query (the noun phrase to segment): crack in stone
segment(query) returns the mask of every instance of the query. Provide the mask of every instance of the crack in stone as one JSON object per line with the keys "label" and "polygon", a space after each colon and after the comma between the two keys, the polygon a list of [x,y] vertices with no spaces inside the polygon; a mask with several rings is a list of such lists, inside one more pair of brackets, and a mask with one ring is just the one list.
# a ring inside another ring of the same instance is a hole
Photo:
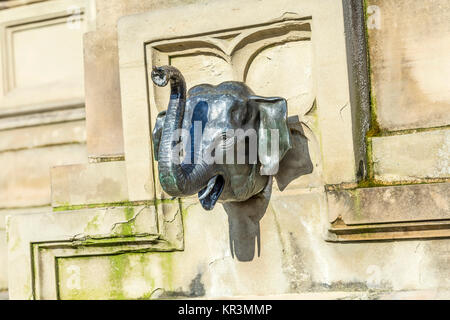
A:
{"label": "crack in stone", "polygon": [[164,222],[167,223],[173,223],[177,217],[180,213],[180,209],[179,211],[178,209],[171,220],[168,220],[164,219]]}
{"label": "crack in stone", "polygon": [[148,207],[144,206],[130,219],[129,220],[117,222],[112,225],[108,234],[91,236],[87,235],[84,233],[78,233],[71,237],[69,240],[73,242],[78,241],[85,241],[89,239],[102,238],[111,237],[109,236],[114,235],[114,229],[119,225],[126,224],[136,220],[136,219],[140,214],[143,210],[147,208]]}
{"label": "crack in stone", "polygon": [[215,263],[221,261],[222,261],[228,258],[231,258],[231,255],[226,255],[228,256],[223,256],[225,257],[215,259],[208,264],[208,266],[210,266]]}
{"label": "crack in stone", "polygon": [[110,230],[110,233],[113,233],[117,225],[120,225],[129,223],[136,220],[136,219],[143,210],[147,208],[146,206],[145,206],[141,208],[131,219],[124,221],[117,222],[113,224]]}

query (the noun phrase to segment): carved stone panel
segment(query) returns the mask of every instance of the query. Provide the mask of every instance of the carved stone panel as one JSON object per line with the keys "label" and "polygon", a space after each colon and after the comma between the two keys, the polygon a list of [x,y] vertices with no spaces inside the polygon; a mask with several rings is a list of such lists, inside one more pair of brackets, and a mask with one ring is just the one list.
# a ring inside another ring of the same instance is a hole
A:
{"label": "carved stone panel", "polygon": [[[297,187],[316,186],[320,184],[319,173],[319,159],[317,135],[312,132],[318,130],[315,118],[315,85],[313,71],[313,50],[311,42],[311,18],[284,17],[283,19],[265,24],[231,31],[218,32],[208,35],[187,37],[150,42],[146,46],[146,55],[149,65],[172,65],[178,68],[185,77],[188,88],[204,83],[217,85],[224,81],[241,81],[246,83],[256,94],[264,96],[283,96],[288,102],[288,116],[299,116],[303,124],[304,131],[310,141],[316,170],[294,183]],[[151,117],[153,130],[155,115],[166,108],[168,103],[168,88],[160,88],[149,83]],[[157,198],[164,198],[168,197],[160,187],[158,179],[155,179],[155,190]],[[153,170],[157,173],[157,162]],[[149,78],[151,69],[147,68]],[[291,81],[294,74],[296,81]]]}
{"label": "carved stone panel", "polygon": [[0,80],[0,114],[10,116],[11,112],[18,114],[22,112],[39,111],[70,106],[78,106],[83,100],[84,95],[83,76],[83,51],[82,34],[90,28],[93,12],[88,0],[66,0],[53,3],[44,2],[6,10],[0,12],[0,72],[2,76]]}
{"label": "carved stone panel", "polygon": [[[121,278],[127,270],[121,269],[120,256],[129,253],[161,252],[182,250],[184,245],[180,206],[177,200],[165,203],[108,207],[58,212],[37,213],[29,215],[15,215],[8,220],[9,244],[9,268],[14,271],[9,274],[10,297],[24,299],[82,299],[87,297],[100,299],[119,298],[114,290],[122,290]],[[96,284],[101,287],[100,282],[104,284],[108,282],[113,285],[92,291]],[[100,260],[109,262],[108,267],[95,263]],[[94,269],[82,267],[87,266],[92,260],[96,265]],[[150,291],[153,286],[146,286]],[[114,277],[118,272],[123,274]],[[136,297],[135,293],[128,297]]]}
{"label": "carved stone panel", "polygon": [[[118,27],[121,74],[122,105],[128,185],[130,200],[156,199],[165,197],[155,176],[157,171],[151,150],[150,135],[158,112],[167,106],[168,92],[165,88],[155,88],[151,82],[149,74],[153,65],[172,65],[180,69],[186,78],[188,88],[201,83],[217,84],[227,80],[245,81],[258,95],[283,96],[288,100],[289,115],[297,115],[302,123],[314,165],[313,172],[294,181],[288,189],[315,187],[328,183],[356,180],[356,165],[353,151],[355,147],[352,135],[351,113],[346,64],[345,42],[329,34],[343,28],[342,9],[341,4],[330,1],[317,5],[307,2],[285,0],[275,7],[271,1],[258,2],[257,6],[261,9],[258,15],[249,15],[255,3],[234,1],[203,6],[187,5],[183,7],[183,14],[179,14],[179,8],[148,13],[121,19]],[[329,12],[335,12],[338,18],[331,21],[326,17]],[[150,20],[152,28],[143,28]],[[230,19],[223,19],[223,14],[229,15]],[[201,19],[202,23],[192,23],[197,19]],[[205,13],[209,19],[203,19]]]}

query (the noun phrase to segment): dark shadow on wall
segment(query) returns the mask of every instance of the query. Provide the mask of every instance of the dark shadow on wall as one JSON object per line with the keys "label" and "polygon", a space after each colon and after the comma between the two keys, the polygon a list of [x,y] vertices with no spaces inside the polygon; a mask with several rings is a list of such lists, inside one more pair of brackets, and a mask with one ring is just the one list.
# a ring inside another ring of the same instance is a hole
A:
{"label": "dark shadow on wall", "polygon": [[270,177],[267,186],[263,191],[244,202],[232,202],[224,203],[223,206],[228,216],[230,249],[232,257],[236,257],[239,261],[252,261],[255,255],[255,245],[256,245],[259,258],[260,254],[260,226],[259,222],[264,215],[270,200],[272,188],[272,178]]}
{"label": "dark shadow on wall", "polygon": [[[272,188],[273,180],[271,176],[267,185],[263,191],[246,201],[240,202],[227,202],[222,204],[228,216],[230,249],[232,257],[236,257],[240,261],[251,261],[254,259],[256,250],[259,258],[261,251],[260,221],[266,212],[272,193]],[[308,141],[299,122],[298,124],[291,127],[292,149],[290,149],[280,163],[279,170],[275,178],[281,191],[292,181],[300,176],[312,173],[313,167],[308,146]]]}

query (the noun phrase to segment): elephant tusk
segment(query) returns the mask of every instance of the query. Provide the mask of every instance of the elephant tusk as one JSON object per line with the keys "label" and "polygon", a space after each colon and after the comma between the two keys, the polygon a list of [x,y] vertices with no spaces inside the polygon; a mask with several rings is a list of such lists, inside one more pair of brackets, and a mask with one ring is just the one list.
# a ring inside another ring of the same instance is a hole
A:
{"label": "elephant tusk", "polygon": [[216,180],[218,176],[216,176],[209,180],[206,190],[202,193],[202,195],[197,198],[200,200],[206,198],[211,191],[215,184]]}

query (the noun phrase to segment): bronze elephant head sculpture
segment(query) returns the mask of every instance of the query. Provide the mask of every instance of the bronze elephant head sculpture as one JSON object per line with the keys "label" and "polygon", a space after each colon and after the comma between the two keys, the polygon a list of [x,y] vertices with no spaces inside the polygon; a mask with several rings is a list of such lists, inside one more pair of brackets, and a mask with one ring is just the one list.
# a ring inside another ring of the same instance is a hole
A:
{"label": "bronze elephant head sculpture", "polygon": [[167,110],[158,114],[153,132],[153,145],[155,158],[158,162],[159,179],[162,187],[169,195],[176,197],[197,194],[204,209],[211,210],[218,201],[225,202],[230,201],[241,202],[246,201],[258,194],[265,188],[272,176],[276,177],[280,190],[283,190],[289,182],[301,175],[312,171],[312,164],[310,160],[304,161],[304,145],[295,141],[300,137],[304,139],[300,125],[290,127],[287,116],[287,103],[284,98],[256,96],[248,86],[242,82],[228,81],[215,86],[207,84],[203,84],[192,87],[187,94],[185,81],[179,70],[171,66],[153,67],[151,78],[156,85],[164,86],[170,83],[170,100]]}

